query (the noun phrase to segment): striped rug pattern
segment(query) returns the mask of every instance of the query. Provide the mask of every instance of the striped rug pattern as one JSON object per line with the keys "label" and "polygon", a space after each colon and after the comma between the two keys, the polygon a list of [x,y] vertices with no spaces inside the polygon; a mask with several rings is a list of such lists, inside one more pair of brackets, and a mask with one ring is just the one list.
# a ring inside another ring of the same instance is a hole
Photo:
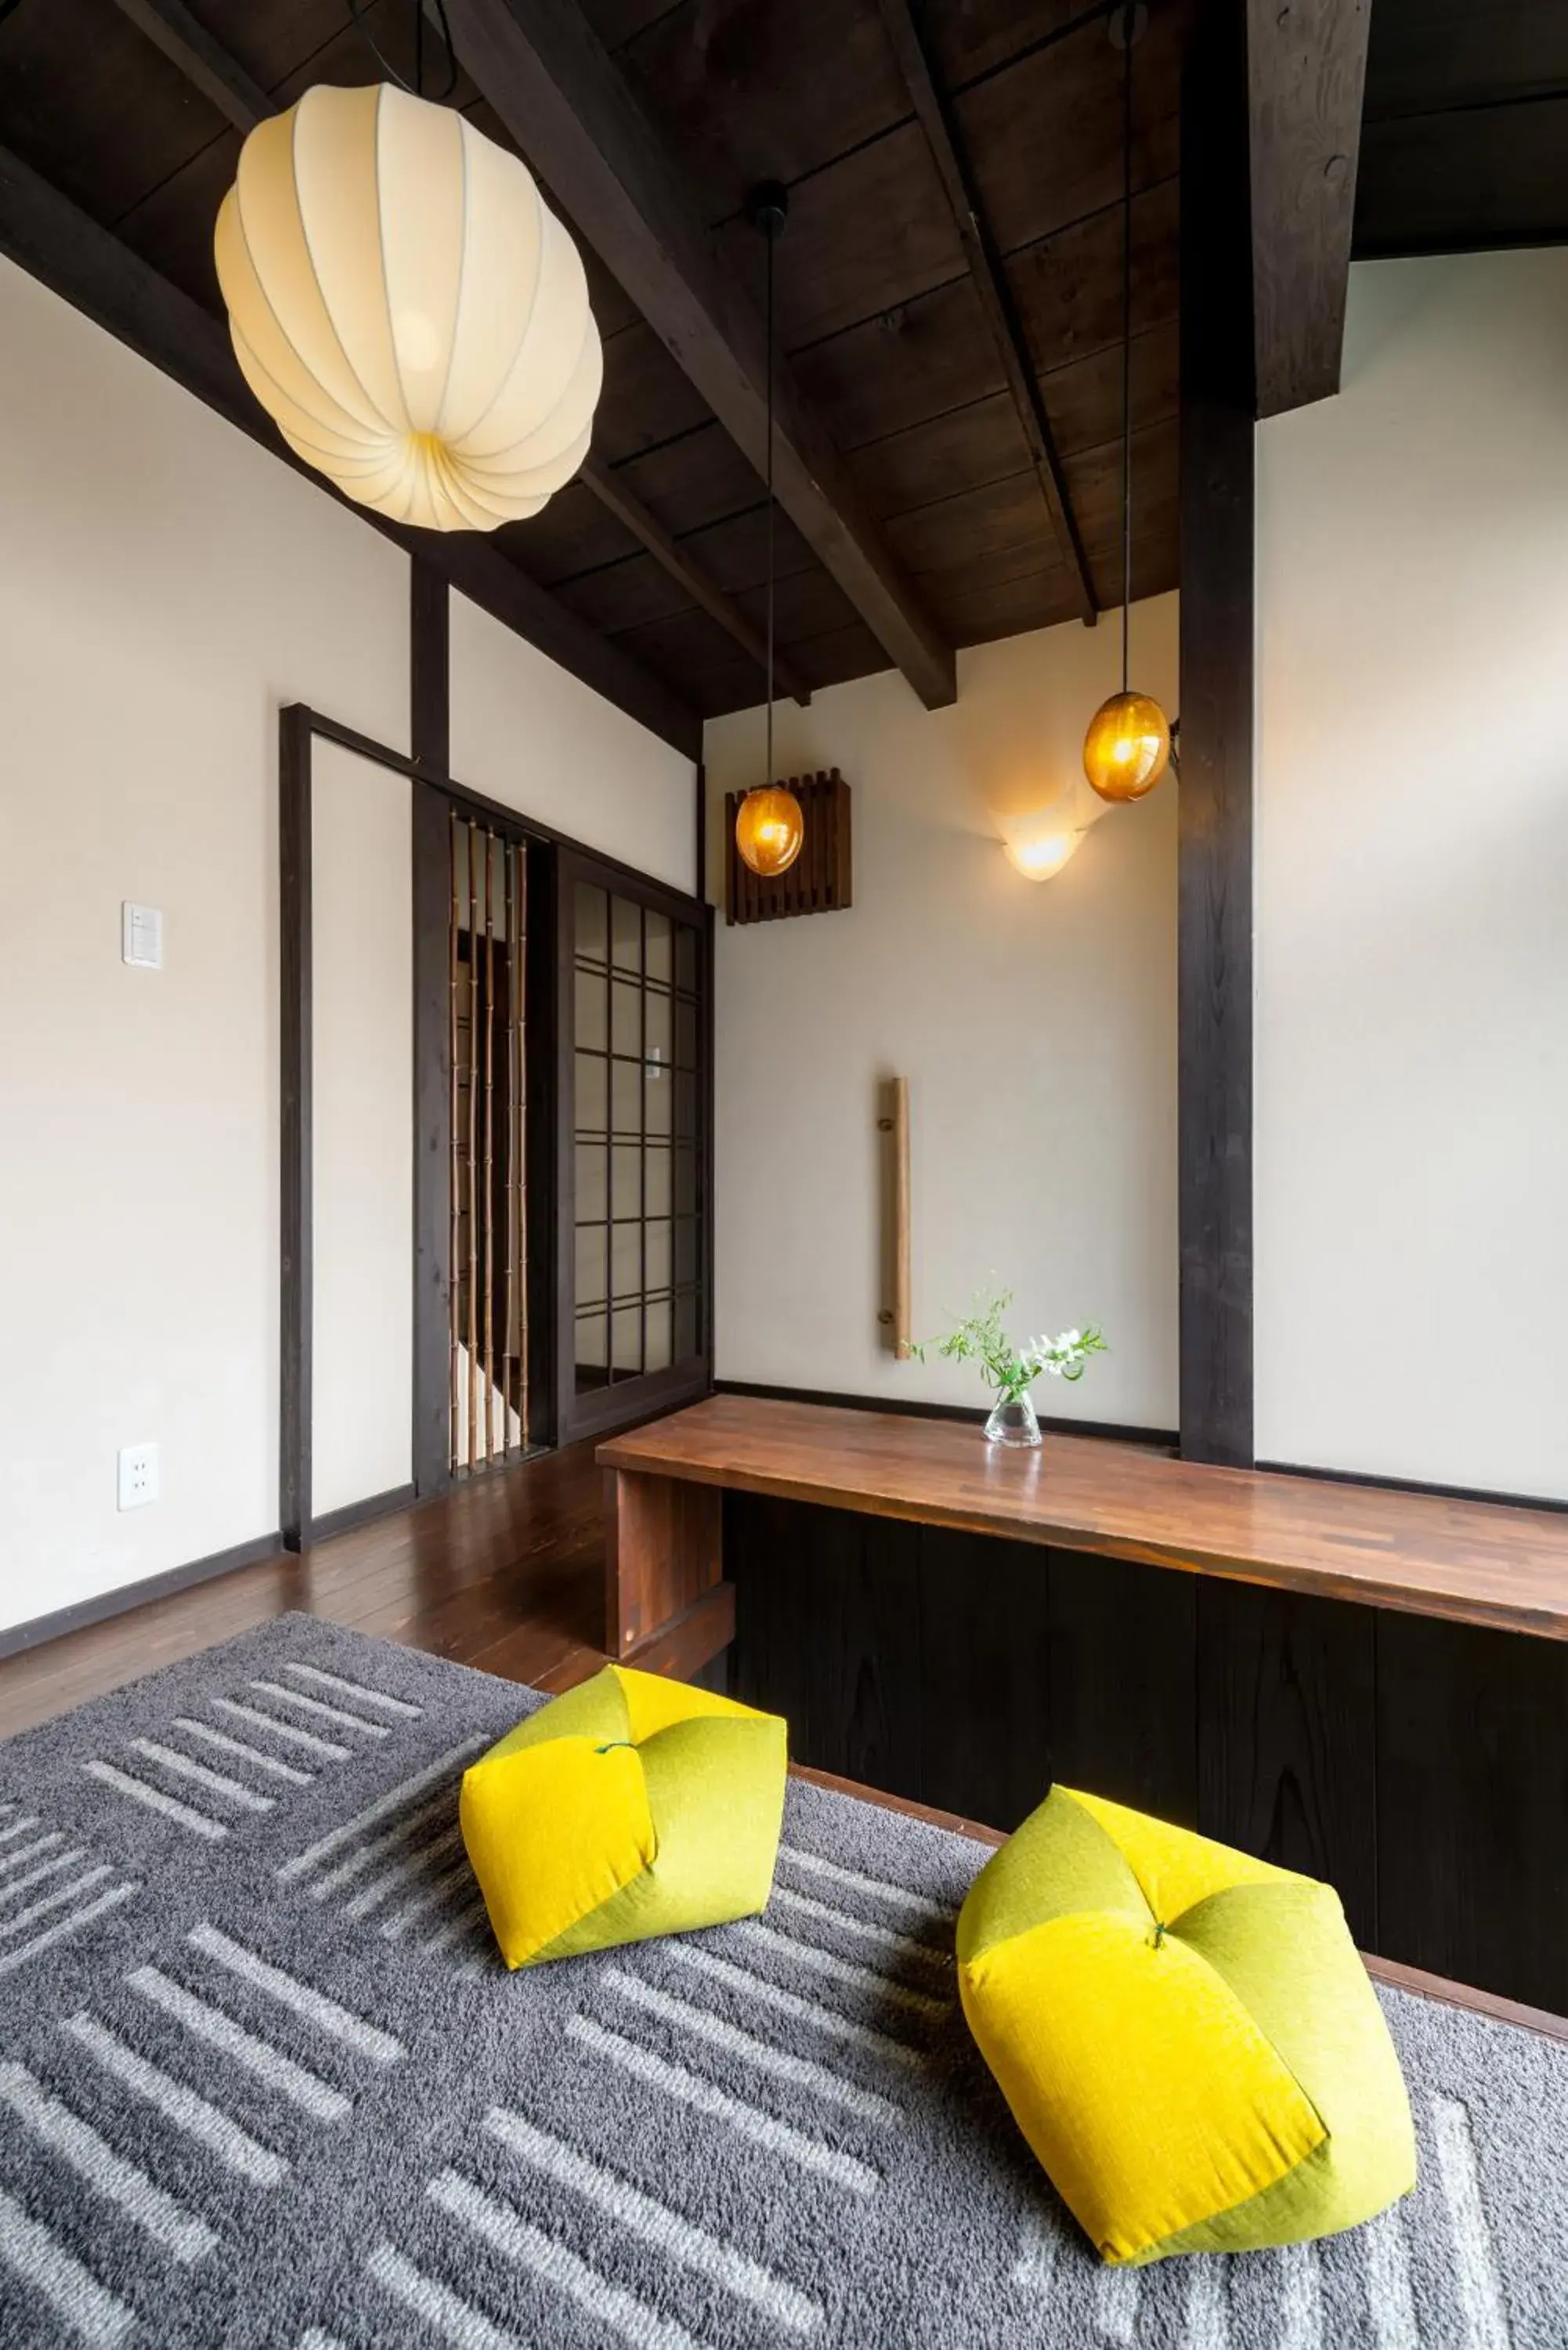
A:
{"label": "striped rug pattern", "polygon": [[145,2350],[1568,2350],[1568,2050],[1397,1993],[1386,1997],[1418,2116],[1423,2182],[1407,2205],[1346,2239],[1230,2262],[1189,2259],[1137,2274],[1102,2270],[1033,2166],[964,2033],[953,1993],[952,1918],[983,1853],[963,1840],[814,1788],[792,1786],[774,1892],[763,1918],[509,1978],[495,1958],[456,1829],[456,1786],[467,1759],[538,1700],[489,1677],[293,1616],[0,1746],[0,2345]]}

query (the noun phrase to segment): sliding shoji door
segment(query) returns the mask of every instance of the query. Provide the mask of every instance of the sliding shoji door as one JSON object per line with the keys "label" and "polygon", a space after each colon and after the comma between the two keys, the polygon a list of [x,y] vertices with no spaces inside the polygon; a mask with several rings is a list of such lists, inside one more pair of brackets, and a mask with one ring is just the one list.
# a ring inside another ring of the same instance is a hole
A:
{"label": "sliding shoji door", "polygon": [[558,1094],[556,1362],[558,1426],[562,1441],[606,1430],[692,1399],[711,1384],[711,922],[707,908],[576,853],[562,851],[557,872]]}

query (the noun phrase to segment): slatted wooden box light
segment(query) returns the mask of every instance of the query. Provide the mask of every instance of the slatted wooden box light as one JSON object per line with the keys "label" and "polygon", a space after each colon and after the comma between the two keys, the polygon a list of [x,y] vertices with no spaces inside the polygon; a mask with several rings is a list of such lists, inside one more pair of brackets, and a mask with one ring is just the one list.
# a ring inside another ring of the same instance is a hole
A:
{"label": "slatted wooden box light", "polygon": [[729,793],[725,797],[726,918],[731,925],[848,909],[852,903],[851,795],[837,768],[830,772],[788,778],[788,787],[799,801],[805,820],[804,840],[798,858],[782,875],[758,876],[742,861],[735,844],[736,816],[743,794]]}

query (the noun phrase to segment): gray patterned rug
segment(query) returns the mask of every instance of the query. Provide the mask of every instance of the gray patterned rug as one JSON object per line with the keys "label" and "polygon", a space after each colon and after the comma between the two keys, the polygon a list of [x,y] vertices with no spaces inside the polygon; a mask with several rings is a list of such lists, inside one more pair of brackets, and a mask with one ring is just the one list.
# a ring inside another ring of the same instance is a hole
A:
{"label": "gray patterned rug", "polygon": [[965,2034],[952,1992],[951,1913],[985,1854],[971,1843],[818,1789],[792,1785],[776,1887],[765,1919],[508,1977],[492,1952],[456,1830],[455,1783],[466,1759],[538,1700],[497,1679],[296,1615],[0,1746],[0,2345],[459,2350],[753,2350],[753,2345],[1169,2350],[1543,2350],[1568,2343],[1568,2049],[1397,1993],[1385,1998],[1414,2093],[1423,2184],[1405,2208],[1351,2237],[1280,2255],[1177,2262],[1140,2273],[1102,2272],[1036,2172]]}

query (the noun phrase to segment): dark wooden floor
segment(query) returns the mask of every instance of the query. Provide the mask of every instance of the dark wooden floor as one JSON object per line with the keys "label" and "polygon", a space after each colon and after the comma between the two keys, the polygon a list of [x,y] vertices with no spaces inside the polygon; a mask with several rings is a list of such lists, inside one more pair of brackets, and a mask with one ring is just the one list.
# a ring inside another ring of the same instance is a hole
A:
{"label": "dark wooden floor", "polygon": [[604,1546],[602,1482],[592,1444],[583,1444],[465,1482],[452,1493],[333,1538],[304,1554],[251,1566],[0,1661],[0,1735],[12,1733],[288,1610],[297,1609],[536,1686],[565,1689],[602,1662]]}

